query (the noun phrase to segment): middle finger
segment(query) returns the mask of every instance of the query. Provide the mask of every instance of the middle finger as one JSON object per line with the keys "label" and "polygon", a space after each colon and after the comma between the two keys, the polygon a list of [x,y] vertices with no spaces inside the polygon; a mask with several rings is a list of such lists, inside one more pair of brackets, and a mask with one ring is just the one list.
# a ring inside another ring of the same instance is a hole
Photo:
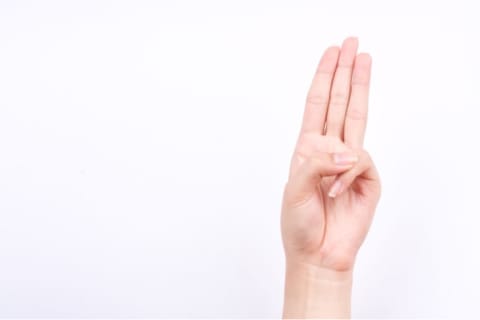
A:
{"label": "middle finger", "polygon": [[343,135],[345,116],[349,99],[352,73],[355,57],[357,52],[358,44],[357,38],[351,37],[344,40],[342,46],[337,68],[334,76],[333,83],[330,95],[330,101],[328,109],[325,134],[329,136],[336,136],[343,140]]}

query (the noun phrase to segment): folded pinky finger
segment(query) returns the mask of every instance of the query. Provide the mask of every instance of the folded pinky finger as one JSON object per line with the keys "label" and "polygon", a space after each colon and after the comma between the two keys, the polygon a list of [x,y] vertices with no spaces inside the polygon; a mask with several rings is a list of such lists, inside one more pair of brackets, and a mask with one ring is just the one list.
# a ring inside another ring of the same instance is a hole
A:
{"label": "folded pinky finger", "polygon": [[369,154],[363,149],[359,154],[359,159],[355,166],[354,166],[349,170],[344,172],[337,176],[335,180],[332,184],[328,193],[328,196],[333,198],[337,196],[349,188],[356,178],[360,176],[364,179],[379,182],[379,177],[372,160]]}

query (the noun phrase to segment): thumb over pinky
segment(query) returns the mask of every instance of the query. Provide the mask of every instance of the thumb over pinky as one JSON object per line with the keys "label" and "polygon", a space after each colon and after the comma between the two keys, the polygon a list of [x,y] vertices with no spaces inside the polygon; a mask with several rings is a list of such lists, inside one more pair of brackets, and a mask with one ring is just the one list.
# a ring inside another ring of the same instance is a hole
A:
{"label": "thumb over pinky", "polygon": [[368,188],[372,191],[379,190],[379,178],[378,173],[372,160],[370,156],[367,152],[363,150],[359,154],[359,160],[352,169],[339,175],[335,180],[332,185],[328,194],[331,197],[335,197],[343,192],[350,187],[357,177],[363,177],[363,185]]}
{"label": "thumb over pinky", "polygon": [[291,175],[286,185],[285,196],[290,203],[298,203],[309,198],[313,192],[316,192],[316,187],[322,177],[336,175],[344,172],[350,169],[358,161],[358,157],[356,154],[349,152],[333,153],[321,152],[317,152],[306,158],[294,174]]}

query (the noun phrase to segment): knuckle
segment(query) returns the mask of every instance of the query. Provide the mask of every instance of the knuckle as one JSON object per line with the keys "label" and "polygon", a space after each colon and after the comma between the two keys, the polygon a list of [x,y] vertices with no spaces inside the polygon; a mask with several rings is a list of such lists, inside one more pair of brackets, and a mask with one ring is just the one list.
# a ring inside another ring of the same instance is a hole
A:
{"label": "knuckle", "polygon": [[370,153],[364,149],[362,149],[361,152],[361,154],[366,162],[372,162],[372,159]]}
{"label": "knuckle", "polygon": [[337,105],[342,104],[346,104],[348,101],[348,93],[344,90],[332,90],[331,97],[331,104]]}
{"label": "knuckle", "polygon": [[339,135],[328,135],[326,136],[330,139],[328,152],[332,152],[339,153],[351,151],[350,149],[351,149],[349,145],[347,145]]}
{"label": "knuckle", "polygon": [[297,144],[295,148],[294,154],[305,158],[309,153],[311,148],[306,142],[302,141],[298,143]]}
{"label": "knuckle", "polygon": [[[326,129],[327,134],[332,134],[338,137],[337,135],[342,131],[343,127],[343,122],[335,119],[329,119],[326,126],[327,130]],[[341,138],[338,139],[342,140]]]}
{"label": "knuckle", "polygon": [[299,155],[305,158],[311,154],[316,151],[320,151],[324,149],[324,137],[316,133],[301,133],[298,139],[294,149],[294,153]]}
{"label": "knuckle", "polygon": [[303,154],[309,154],[313,152],[332,152],[332,144],[333,144],[338,142],[332,140],[338,137],[322,135],[318,133],[303,133],[301,138],[298,141],[296,147],[297,151],[304,150]]}
{"label": "knuckle", "polygon": [[306,104],[310,106],[316,107],[320,107],[325,106],[328,104],[328,100],[329,100],[327,96],[319,94],[315,95],[308,95],[306,100]]}
{"label": "knuckle", "polygon": [[366,120],[367,116],[367,112],[364,111],[359,108],[349,108],[347,113],[347,117],[350,119],[355,120]]}
{"label": "knuckle", "polygon": [[360,163],[361,169],[366,169],[372,166],[373,165],[373,161],[371,156],[368,151],[367,151],[363,149],[360,152]]}
{"label": "knuckle", "polygon": [[330,127],[334,127],[338,126],[342,124],[342,120],[337,118],[339,117],[338,116],[333,114],[331,114],[329,118],[327,120],[327,126]]}
{"label": "knuckle", "polygon": [[[335,144],[339,146],[341,145],[342,146],[347,146],[343,143],[345,142],[338,136],[332,136],[333,142]],[[335,127],[335,124],[334,125]]]}

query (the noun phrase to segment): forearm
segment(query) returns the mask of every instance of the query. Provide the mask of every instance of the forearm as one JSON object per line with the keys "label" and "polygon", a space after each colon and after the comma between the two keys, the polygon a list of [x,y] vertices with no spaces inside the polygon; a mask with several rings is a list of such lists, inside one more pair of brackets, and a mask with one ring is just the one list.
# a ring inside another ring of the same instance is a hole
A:
{"label": "forearm", "polygon": [[352,283],[352,271],[338,272],[324,269],[314,266],[291,261],[287,261],[286,268],[284,303],[283,318],[287,319],[292,318],[350,318],[350,303]]}

